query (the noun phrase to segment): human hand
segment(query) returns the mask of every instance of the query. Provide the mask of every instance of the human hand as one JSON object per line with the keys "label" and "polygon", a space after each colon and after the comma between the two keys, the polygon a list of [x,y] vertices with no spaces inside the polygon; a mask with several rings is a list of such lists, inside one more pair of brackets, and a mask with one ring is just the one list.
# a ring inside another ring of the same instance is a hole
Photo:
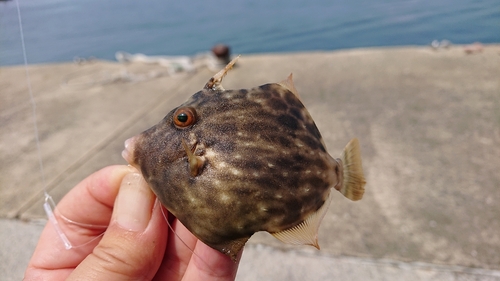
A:
{"label": "human hand", "polygon": [[[67,251],[54,228],[49,222],[45,227],[25,273],[25,280],[193,280],[234,280],[238,265],[225,255],[207,246],[190,233],[180,222],[169,214],[169,220],[177,236],[169,229],[162,213],[163,208],[143,179],[134,168],[123,166],[109,166],[89,176],[72,189],[59,203],[54,213],[63,231],[75,247]],[[103,228],[98,226],[107,226],[106,232],[102,236]]]}

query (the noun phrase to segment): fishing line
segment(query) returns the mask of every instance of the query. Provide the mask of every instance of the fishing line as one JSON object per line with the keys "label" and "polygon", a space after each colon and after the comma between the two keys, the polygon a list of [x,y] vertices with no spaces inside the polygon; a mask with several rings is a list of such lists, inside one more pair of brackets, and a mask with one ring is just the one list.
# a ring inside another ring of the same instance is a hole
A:
{"label": "fishing line", "polygon": [[[207,267],[211,269],[211,268],[205,260],[192,249],[187,244],[177,233],[173,228],[169,221],[168,220],[167,215],[166,215],[163,207],[161,207],[161,211],[164,218],[169,228],[181,242],[183,245],[189,249],[191,253],[198,257]],[[156,200],[160,201],[159,200],[158,197]]]}
{"label": "fishing line", "polygon": [[[43,187],[44,199],[43,208],[47,216],[49,221],[53,226],[57,234],[63,243],[66,250],[78,248],[86,245],[94,241],[104,235],[104,231],[100,234],[85,243],[76,246],[72,244],[62,229],[57,219],[54,211],[57,207],[53,199],[47,191],[43,161],[41,151],[37,119],[37,111],[36,102],[33,93],[28,64],[27,54],[25,44],[22,20],[21,11],[19,3],[19,0],[15,0],[18,18],[24,65],[26,79],[31,105],[35,139],[41,180]],[[162,214],[170,229],[183,244],[209,268],[211,268],[206,261],[187,245],[179,235],[175,231],[169,222],[162,206]],[[106,229],[107,226],[85,224],[76,222],[68,218],[61,214],[57,215],[68,223],[87,228]]]}
{"label": "fishing line", "polygon": [[71,244],[65,235],[60,228],[58,223],[53,213],[51,204],[54,205],[53,200],[46,190],[46,182],[43,163],[42,159],[41,152],[38,128],[37,122],[37,118],[36,103],[33,94],[32,87],[28,65],[27,55],[24,38],[23,26],[22,21],[21,12],[18,0],[15,0],[16,4],[19,26],[22,50],[26,80],[27,85],[32,109],[32,114],[34,129],[35,140],[36,144],[39,167],[43,188],[45,199],[43,207],[50,221],[54,226],[58,234],[63,241],[66,249],[71,248]]}
{"label": "fishing line", "polygon": [[[24,35],[21,12],[19,0],[15,0],[16,6],[20,33],[22,52],[23,56],[26,81],[28,89],[32,111],[33,124],[39,167],[44,195],[44,202],[43,207],[50,222],[54,227],[57,234],[63,242],[66,249],[68,250],[86,245],[104,234],[101,234],[81,245],[75,246],[71,243],[65,234],[56,218],[54,211],[56,208],[55,204],[52,198],[48,193],[46,187],[46,181],[41,151],[37,121],[37,111],[36,102],[33,93],[28,64],[27,54],[25,44]],[[81,226],[81,225],[60,215],[65,221]],[[101,226],[93,226],[96,227],[103,227]]]}

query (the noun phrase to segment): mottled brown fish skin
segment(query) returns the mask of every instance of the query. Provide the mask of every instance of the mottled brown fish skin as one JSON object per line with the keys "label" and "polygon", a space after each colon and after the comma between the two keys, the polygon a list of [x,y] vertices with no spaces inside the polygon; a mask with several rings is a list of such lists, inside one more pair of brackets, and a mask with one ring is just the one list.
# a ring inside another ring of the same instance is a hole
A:
{"label": "mottled brown fish skin", "polygon": [[[136,138],[132,164],[139,167],[144,177],[164,206],[203,242],[231,256],[235,256],[250,236],[257,231],[277,232],[297,225],[323,205],[333,187],[338,183],[340,167],[326,151],[320,134],[312,118],[295,94],[280,84],[267,84],[248,90],[225,90],[203,89],[178,108],[189,106],[196,110],[197,121],[188,128],[177,128],[173,121],[175,109],[170,112],[160,123],[144,132]],[[196,176],[190,174],[186,151],[182,144],[183,139],[196,154],[206,160]]]}

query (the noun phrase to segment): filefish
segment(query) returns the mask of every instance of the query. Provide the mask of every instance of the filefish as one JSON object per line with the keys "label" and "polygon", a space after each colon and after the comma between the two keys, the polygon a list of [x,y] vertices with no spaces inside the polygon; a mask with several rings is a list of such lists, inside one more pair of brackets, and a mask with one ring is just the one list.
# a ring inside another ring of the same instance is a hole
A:
{"label": "filefish", "polygon": [[331,157],[326,150],[321,135],[312,118],[302,103],[294,86],[291,75],[282,82],[262,85],[251,89],[226,90],[221,86],[222,79],[235,63],[236,58],[208,81],[202,90],[194,94],[184,103],[173,109],[155,126],[125,141],[125,148],[122,154],[129,164],[140,170],[144,178],[163,205],[201,241],[235,260],[247,241],[255,232],[266,231],[285,243],[316,246],[319,250],[317,238],[318,228],[331,200],[331,189],[336,189],[349,199],[358,200],[362,198],[365,184],[358,141],[355,137],[347,144],[339,159]]}

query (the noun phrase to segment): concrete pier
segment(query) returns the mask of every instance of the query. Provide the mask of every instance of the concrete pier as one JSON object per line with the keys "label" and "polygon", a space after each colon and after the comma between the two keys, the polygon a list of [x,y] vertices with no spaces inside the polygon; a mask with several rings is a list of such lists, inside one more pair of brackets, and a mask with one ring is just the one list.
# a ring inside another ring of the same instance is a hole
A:
{"label": "concrete pier", "polygon": [[[367,183],[363,201],[351,202],[337,193],[320,228],[319,239],[321,250],[285,245],[264,232],[256,234],[245,248],[237,280],[500,280],[500,45],[486,45],[482,52],[467,54],[462,46],[436,50],[426,47],[377,48],[305,53],[244,55],[222,83],[226,89],[246,88],[283,80],[292,72],[297,90],[320,130],[331,155],[336,157],[351,138],[356,137],[360,140]],[[81,64],[72,63],[28,66],[36,105],[37,120],[44,177],[40,173],[31,106],[23,66],[0,67],[0,172],[0,269],[3,280],[20,280],[46,219],[42,208],[44,183],[56,202],[80,181],[94,171],[111,164],[126,164],[121,155],[124,140],[148,128],[162,119],[165,114],[204,86],[213,73],[205,68],[194,73],[168,76],[161,66],[93,61]]]}

